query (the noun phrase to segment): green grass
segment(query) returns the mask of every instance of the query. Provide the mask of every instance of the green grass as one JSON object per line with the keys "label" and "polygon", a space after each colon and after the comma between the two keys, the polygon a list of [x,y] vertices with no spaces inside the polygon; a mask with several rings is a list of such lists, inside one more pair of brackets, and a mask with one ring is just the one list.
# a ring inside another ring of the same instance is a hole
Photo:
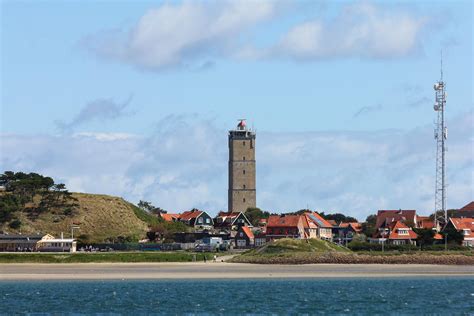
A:
{"label": "green grass", "polygon": [[155,225],[161,222],[157,217],[150,214],[131,203],[127,202],[133,210],[133,211],[137,217],[141,220],[145,222],[149,225]]}
{"label": "green grass", "polygon": [[197,253],[197,254],[186,252],[111,252],[109,253],[0,253],[0,263],[88,263],[127,262],[192,262],[195,255],[196,257],[196,261],[203,261],[205,255],[208,260],[212,260],[214,253]]}
{"label": "green grass", "polygon": [[295,253],[314,253],[337,252],[349,252],[351,251],[341,246],[322,240],[318,239],[314,239],[302,240],[285,238],[283,239],[279,239],[265,245],[259,248],[248,251],[242,255],[247,256],[267,256],[288,254]]}

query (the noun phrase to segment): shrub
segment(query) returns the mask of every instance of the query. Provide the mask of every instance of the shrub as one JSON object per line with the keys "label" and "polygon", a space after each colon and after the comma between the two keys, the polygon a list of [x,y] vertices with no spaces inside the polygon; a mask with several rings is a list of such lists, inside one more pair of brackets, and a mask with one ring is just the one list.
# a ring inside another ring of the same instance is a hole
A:
{"label": "shrub", "polygon": [[9,223],[9,227],[12,229],[17,229],[21,227],[22,222],[18,219],[15,219]]}

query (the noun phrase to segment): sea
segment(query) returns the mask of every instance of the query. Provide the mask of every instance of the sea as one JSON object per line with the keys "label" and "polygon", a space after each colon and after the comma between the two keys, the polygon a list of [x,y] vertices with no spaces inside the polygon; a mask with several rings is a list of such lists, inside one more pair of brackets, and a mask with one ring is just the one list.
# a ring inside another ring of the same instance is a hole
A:
{"label": "sea", "polygon": [[353,278],[307,279],[211,280],[157,280],[51,281],[0,281],[0,315],[7,315],[137,315],[321,315],[474,315],[474,277],[439,277],[419,278],[405,277],[401,278]]}

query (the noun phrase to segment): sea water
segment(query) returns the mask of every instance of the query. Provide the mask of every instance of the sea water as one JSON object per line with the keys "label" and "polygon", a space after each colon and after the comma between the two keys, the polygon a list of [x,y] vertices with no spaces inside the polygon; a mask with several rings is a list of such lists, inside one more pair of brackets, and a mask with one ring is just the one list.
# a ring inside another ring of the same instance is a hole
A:
{"label": "sea water", "polygon": [[133,281],[128,280],[114,281],[0,281],[0,315],[20,314],[45,315],[68,314],[72,315],[89,314],[113,315],[117,314],[132,315],[155,314],[223,315],[238,314],[328,314],[367,315],[371,314],[398,315],[422,315],[427,314],[450,315],[474,315],[474,277],[436,277],[432,278],[364,278],[309,279],[221,280]]}

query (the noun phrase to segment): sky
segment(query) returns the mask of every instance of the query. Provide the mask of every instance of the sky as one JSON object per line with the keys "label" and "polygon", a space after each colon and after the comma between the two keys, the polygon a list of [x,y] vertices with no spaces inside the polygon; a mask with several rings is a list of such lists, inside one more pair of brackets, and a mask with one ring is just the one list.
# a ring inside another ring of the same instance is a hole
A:
{"label": "sky", "polygon": [[257,207],[276,213],[309,208],[328,213],[341,212],[362,219],[380,209],[416,209],[423,214],[432,213],[434,206],[435,147],[433,129],[435,120],[433,84],[440,79],[440,61],[442,52],[443,76],[448,92],[446,115],[449,133],[447,158],[448,208],[459,208],[474,199],[473,6],[470,1],[66,1],[5,1],[1,2],[0,137],[0,170],[35,172],[51,176],[73,191],[117,195],[135,203],[146,200],[171,212],[178,212],[196,207],[214,214],[227,208],[227,133],[243,117],[257,133]]}

